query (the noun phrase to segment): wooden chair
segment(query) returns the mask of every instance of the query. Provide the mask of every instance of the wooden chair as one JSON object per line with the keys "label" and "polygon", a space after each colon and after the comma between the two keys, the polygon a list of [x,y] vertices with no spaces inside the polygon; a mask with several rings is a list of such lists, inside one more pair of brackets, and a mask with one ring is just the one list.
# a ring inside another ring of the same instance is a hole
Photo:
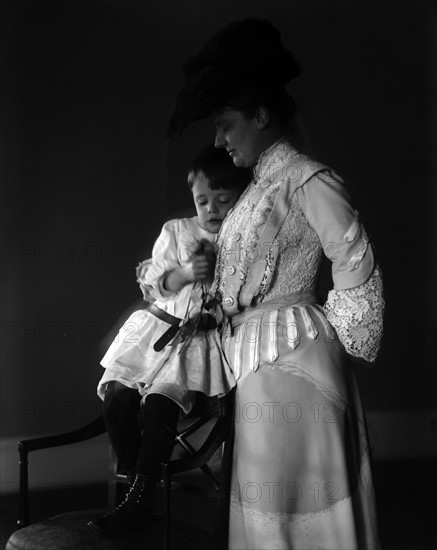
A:
{"label": "wooden chair", "polygon": [[[193,411],[178,423],[174,444],[175,448],[170,460],[161,466],[162,478],[158,486],[164,490],[162,548],[170,550],[174,539],[172,515],[172,490],[218,497],[218,512],[214,532],[215,548],[226,548],[227,543],[229,498],[233,437],[234,391],[222,399],[208,398],[200,394]],[[79,550],[121,549],[152,548],[147,542],[147,530],[115,541],[106,539],[95,533],[86,525],[84,513],[62,514],[31,526],[29,516],[28,453],[41,449],[80,442],[103,434],[106,430],[102,416],[86,426],[74,431],[56,435],[30,439],[19,442],[20,496],[18,530],[12,534],[6,546],[6,550]],[[116,461],[111,459],[112,474],[109,481],[108,501],[111,508],[122,494],[122,488],[127,486],[126,476],[120,473]],[[196,482],[182,476],[195,471],[199,475],[191,476]],[[214,460],[220,462],[220,468],[214,467]]]}

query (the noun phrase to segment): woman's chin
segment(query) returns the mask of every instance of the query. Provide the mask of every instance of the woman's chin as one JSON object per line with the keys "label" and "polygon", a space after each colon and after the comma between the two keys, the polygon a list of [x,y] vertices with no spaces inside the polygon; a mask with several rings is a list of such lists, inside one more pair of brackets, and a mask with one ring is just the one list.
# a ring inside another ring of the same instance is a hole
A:
{"label": "woman's chin", "polygon": [[247,156],[235,155],[237,156],[232,156],[233,162],[236,167],[243,168],[247,168],[251,167],[254,163],[253,159],[251,158],[245,157]]}

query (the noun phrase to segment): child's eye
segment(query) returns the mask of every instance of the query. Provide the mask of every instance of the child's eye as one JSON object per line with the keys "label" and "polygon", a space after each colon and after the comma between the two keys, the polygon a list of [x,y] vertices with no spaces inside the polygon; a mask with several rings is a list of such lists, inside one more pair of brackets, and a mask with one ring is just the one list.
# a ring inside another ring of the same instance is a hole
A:
{"label": "child's eye", "polygon": [[207,202],[205,201],[197,201],[198,204],[202,206],[207,204]]}

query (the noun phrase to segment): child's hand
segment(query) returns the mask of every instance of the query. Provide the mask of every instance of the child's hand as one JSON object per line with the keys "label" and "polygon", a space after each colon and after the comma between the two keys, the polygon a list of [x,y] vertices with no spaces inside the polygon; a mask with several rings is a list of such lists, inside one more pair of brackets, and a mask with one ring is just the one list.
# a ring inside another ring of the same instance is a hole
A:
{"label": "child's hand", "polygon": [[214,270],[216,259],[216,252],[214,244],[203,238],[198,244],[196,250],[190,259],[190,263],[191,269],[189,275],[191,282],[206,280],[212,277]]}
{"label": "child's hand", "polygon": [[199,281],[205,281],[212,278],[214,271],[216,259],[216,255],[215,248],[213,244],[205,240],[199,242],[193,254],[191,255],[189,263],[185,265],[175,269],[168,273],[164,281],[164,288],[171,291],[176,292],[182,289],[187,284]]}
{"label": "child's hand", "polygon": [[215,255],[207,254],[197,255],[193,256],[190,263],[185,267],[186,271],[187,280],[190,282],[203,281],[209,279],[213,273],[215,262]]}

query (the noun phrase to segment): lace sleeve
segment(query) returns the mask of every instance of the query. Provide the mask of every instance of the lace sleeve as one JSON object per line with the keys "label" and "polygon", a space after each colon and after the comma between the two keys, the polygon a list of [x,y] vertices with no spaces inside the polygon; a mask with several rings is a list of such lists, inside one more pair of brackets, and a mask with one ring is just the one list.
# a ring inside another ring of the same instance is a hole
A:
{"label": "lace sleeve", "polygon": [[378,265],[369,279],[364,283],[354,288],[342,290],[331,290],[328,294],[328,298],[324,308],[327,319],[335,329],[340,340],[349,354],[374,363],[379,350],[383,332],[384,299],[383,295],[382,274]]}

